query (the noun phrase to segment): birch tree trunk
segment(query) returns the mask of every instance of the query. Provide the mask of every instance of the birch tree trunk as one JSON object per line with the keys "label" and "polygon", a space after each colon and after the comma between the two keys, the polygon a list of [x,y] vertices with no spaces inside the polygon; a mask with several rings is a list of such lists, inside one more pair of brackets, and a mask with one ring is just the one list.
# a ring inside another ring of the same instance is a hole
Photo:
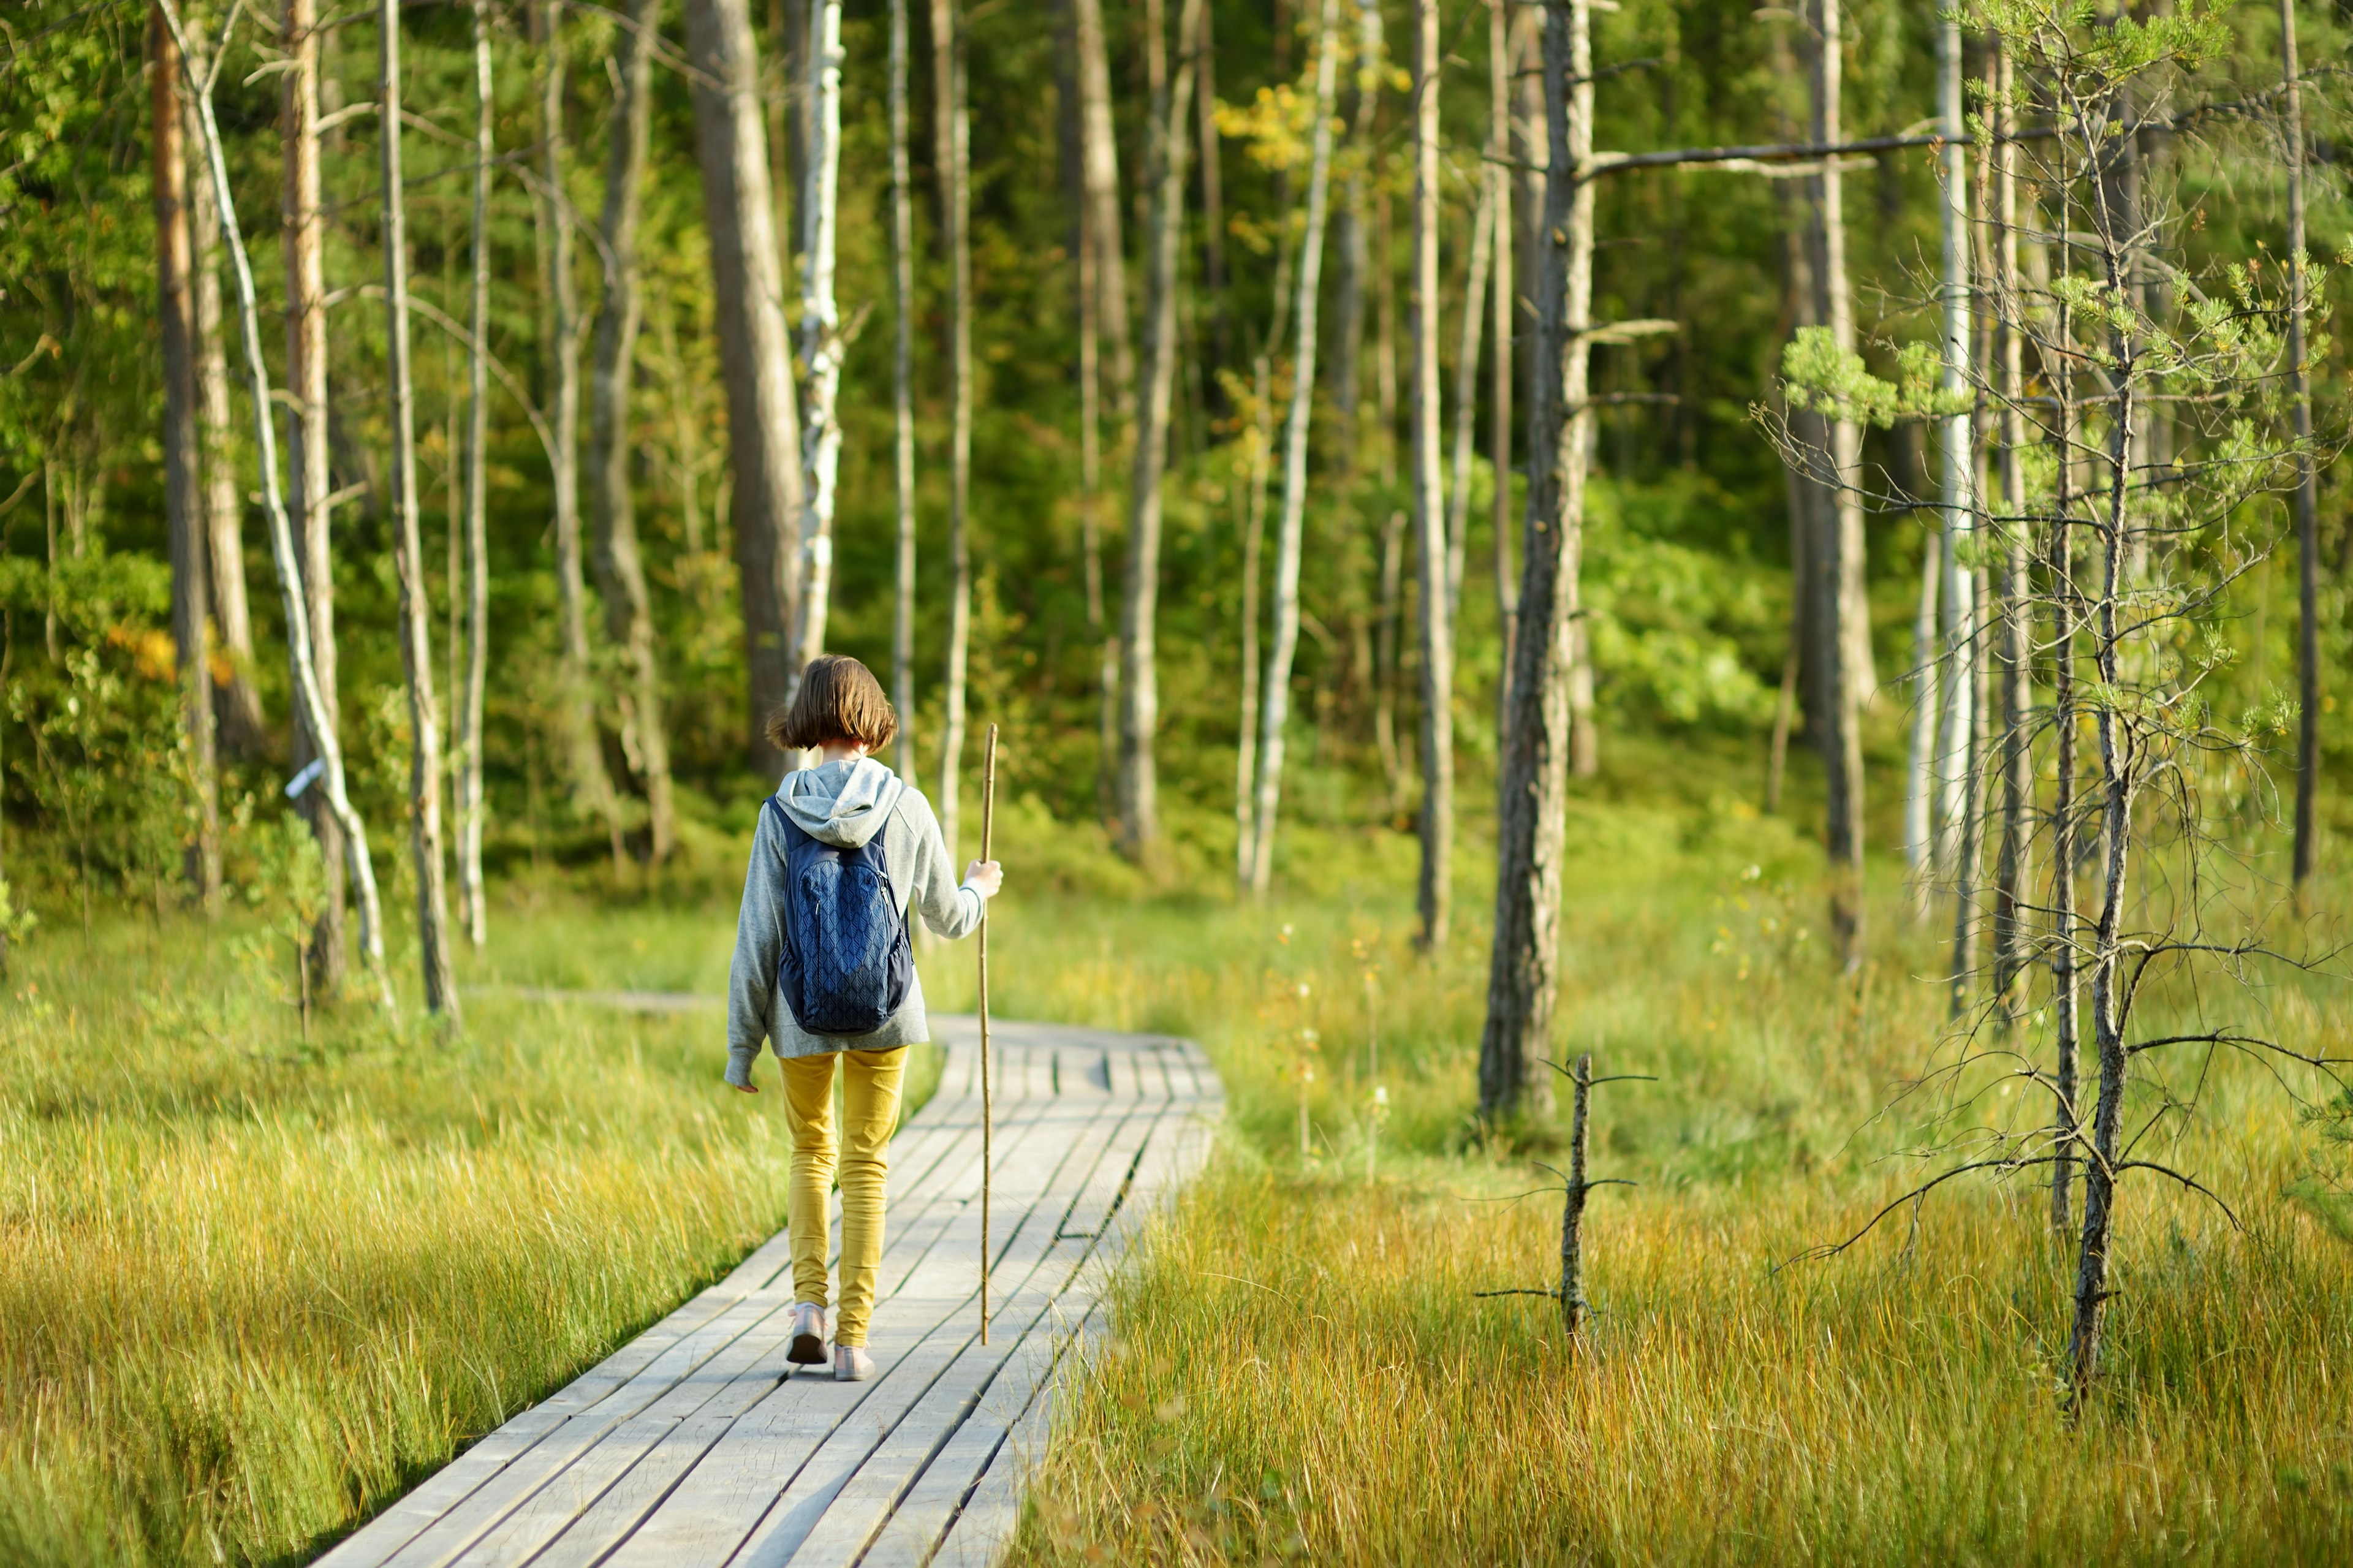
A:
{"label": "birch tree trunk", "polygon": [[1907,763],[1905,810],[1905,851],[1914,919],[1925,921],[1930,911],[1937,872],[1936,847],[1936,770],[1942,661],[1938,620],[1945,534],[1940,521],[1926,532],[1913,637],[1913,710]]}
{"label": "birch tree trunk", "polygon": [[1998,45],[1993,62],[2000,141],[1997,142],[1996,318],[2000,336],[2002,521],[1997,656],[2000,689],[2001,833],[1998,853],[1993,915],[1993,991],[1997,1020],[2006,1028],[2026,1010],[2020,979],[2026,970],[2029,942],[2026,900],[2035,786],[2030,727],[2032,721],[2030,542],[2026,475],[2028,438],[2024,411],[2023,309],[2019,283],[2020,220],[2013,71],[2007,51]]}
{"label": "birch tree trunk", "polygon": [[1459,625],[1461,589],[1467,553],[1467,531],[1474,456],[1479,372],[1485,321],[1482,311],[1492,260],[1495,181],[1482,174],[1482,189],[1471,218],[1472,238],[1463,292],[1463,312],[1455,374],[1455,404],[1447,520],[1447,615],[1450,626]]}
{"label": "birch tree trunk", "polygon": [[2294,0],[2280,0],[2283,121],[2287,213],[2288,324],[2286,348],[2297,449],[2295,506],[2299,561],[2298,694],[2299,716],[2292,877],[2299,893],[2306,887],[2316,864],[2316,805],[2319,761],[2319,727],[2323,710],[2319,656],[2317,592],[2322,565],[2317,537],[2316,466],[2312,446],[2313,426],[2310,374],[2306,363],[2309,281],[2306,276],[2305,138]]}
{"label": "birch tree trunk", "polygon": [[1514,667],[1517,614],[1516,584],[1511,548],[1513,393],[1515,380],[1514,251],[1516,240],[1513,217],[1512,174],[1505,163],[1511,155],[1511,89],[1516,57],[1506,0],[1489,0],[1490,103],[1489,159],[1482,170],[1490,198],[1493,276],[1492,302],[1494,351],[1490,386],[1490,437],[1493,489],[1491,502],[1494,584],[1501,640],[1501,668],[1497,685],[1498,755],[1507,748],[1511,670]]}
{"label": "birch tree trunk", "polygon": [[1191,46],[1199,74],[1196,101],[1203,209],[1203,286],[1209,297],[1211,314],[1208,363],[1201,367],[1201,378],[1215,398],[1220,396],[1221,374],[1229,363],[1229,328],[1219,135],[1215,121],[1216,95],[1214,5],[1202,5],[1198,37]]}
{"label": "birch tree trunk", "polygon": [[[1825,847],[1831,868],[1831,925],[1841,956],[1850,971],[1861,963],[1864,938],[1863,827],[1865,804],[1860,714],[1871,693],[1868,607],[1865,596],[1859,429],[1852,420],[1831,420],[1830,426],[1831,493],[1824,500],[1825,540],[1812,564],[1826,579],[1818,602],[1829,610],[1829,626],[1817,629],[1816,643],[1828,653],[1823,692],[1826,721],[1819,737],[1828,775]],[[1818,181],[1819,222],[1821,237],[1821,313],[1836,348],[1852,353],[1856,341],[1845,256],[1842,175],[1836,157],[1825,157]],[[1833,145],[1841,140],[1842,33],[1840,0],[1819,0],[1820,45],[1817,51],[1813,133],[1818,144]]]}
{"label": "birch tree trunk", "polygon": [[1530,479],[1509,742],[1500,781],[1497,900],[1487,1009],[1480,1058],[1480,1112],[1485,1118],[1549,1110],[1552,1093],[1541,1072],[1557,994],[1563,814],[1570,739],[1568,689],[1577,615],[1588,426],[1588,388],[1594,239],[1594,188],[1585,174],[1592,155],[1593,89],[1588,0],[1570,0],[1546,10],[1543,68],[1549,147],[1529,417]]}
{"label": "birch tree trunk", "polygon": [[[201,469],[201,491],[207,580],[214,632],[231,668],[227,684],[216,688],[207,678],[207,698],[215,703],[217,742],[233,756],[259,757],[267,743],[266,721],[253,680],[255,653],[243,560],[241,498],[237,494],[232,437],[234,429],[218,266],[221,245],[219,215],[207,180],[186,180],[185,200],[194,268],[190,275]],[[202,142],[191,103],[180,101],[183,146]]]}
{"label": "birch tree trunk", "polygon": [[[339,712],[331,521],[332,473],[328,414],[329,368],[320,145],[320,43],[315,0],[285,0],[280,37],[288,59],[283,96],[281,247],[286,280],[286,366],[291,408],[290,453],[296,561],[280,563],[280,573],[297,572],[288,587],[300,609],[288,612],[304,622],[304,641],[320,706],[313,715],[297,700],[291,760],[297,772],[328,754],[314,737],[338,733]],[[346,860],[351,851],[327,791],[312,787],[297,800],[318,840],[326,891],[311,946],[314,991],[324,997],[341,994],[348,970]],[[293,684],[299,699],[304,687],[298,668]]]}
{"label": "birch tree trunk", "polygon": [[902,780],[915,778],[913,646],[916,565],[915,451],[913,368],[913,329],[914,306],[913,216],[909,140],[909,48],[907,0],[890,0],[890,115],[894,322],[894,474],[896,484],[895,584],[892,691],[897,710],[896,770]]}
{"label": "birch tree trunk", "polygon": [[1130,343],[1116,143],[1102,0],[1072,0],[1077,38],[1082,114],[1082,181],[1093,260],[1097,330],[1107,338],[1114,417],[1125,421],[1134,416],[1134,364]]}
{"label": "birch tree trunk", "polygon": [[459,903],[470,943],[479,951],[487,941],[487,903],[480,856],[486,815],[483,765],[483,719],[487,688],[489,595],[487,545],[488,343],[491,262],[488,224],[495,144],[493,59],[491,47],[489,0],[472,0],[477,106],[471,246],[471,271],[464,514],[465,668],[455,693],[459,849]]}
{"label": "birch tree trunk", "polygon": [[1239,679],[1240,689],[1235,784],[1236,873],[1239,885],[1247,888],[1250,883],[1255,845],[1255,780],[1257,728],[1261,698],[1260,644],[1261,560],[1271,445],[1271,376],[1268,355],[1260,353],[1254,366],[1252,422],[1249,436],[1249,474],[1243,540]]}
{"label": "birch tree trunk", "polygon": [[[339,743],[329,721],[312,656],[301,570],[290,521],[279,485],[272,395],[262,350],[259,310],[254,279],[236,212],[224,149],[208,89],[195,94],[205,155],[218,207],[236,289],[245,363],[254,412],[259,475],[282,597],[299,713],[322,764],[321,784],[342,830],[361,905],[363,947],[378,983],[381,1003],[389,1010],[394,999],[384,967],[381,915],[364,826],[348,799]],[[174,0],[155,0],[172,37],[185,60],[187,35]]]}
{"label": "birch tree trunk", "polygon": [[[1968,560],[1974,531],[1973,464],[1974,422],[1965,412],[1944,418],[1940,501],[1947,536],[1943,593],[1946,673],[1937,766],[1938,809],[1936,865],[1943,875],[1957,876],[1968,741],[1971,728],[1973,687],[1963,668],[1977,612]],[[1962,395],[1969,386],[1972,354],[1968,268],[1967,159],[1968,144],[1963,116],[1962,44],[1957,16],[1940,21],[1938,37],[1938,105],[1940,130],[1948,138],[1941,152],[1942,277],[1944,385],[1948,394]]]}
{"label": "birch tree trunk", "polygon": [[[1417,579],[1419,615],[1423,796],[1420,826],[1421,853],[1418,893],[1421,946],[1430,952],[1444,947],[1451,916],[1453,767],[1451,606],[1458,590],[1447,531],[1440,464],[1439,226],[1440,46],[1437,0],[1416,0],[1414,248],[1411,337],[1413,342],[1413,470]],[[1479,311],[1476,295],[1465,293],[1465,338],[1474,337]],[[1461,379],[1467,389],[1475,374],[1475,348],[1468,344]],[[1468,422],[1458,426],[1457,451],[1468,458]]]}
{"label": "birch tree trunk", "polygon": [[700,75],[693,90],[697,148],[713,273],[715,326],[726,390],[731,447],[733,531],[741,583],[748,683],[748,756],[754,768],[771,779],[779,773],[782,759],[763,733],[765,719],[784,704],[790,676],[789,619],[797,594],[797,553],[789,545],[801,505],[797,418],[785,318],[755,47],[745,0],[687,0],[689,57]]}
{"label": "birch tree trunk", "polygon": [[1374,121],[1385,64],[1383,21],[1378,0],[1356,0],[1356,37],[1351,74],[1356,103],[1343,163],[1343,191],[1333,218],[1335,263],[1329,386],[1336,426],[1332,449],[1334,478],[1345,487],[1355,475],[1363,443],[1358,426],[1366,280],[1371,269],[1370,247],[1371,213],[1367,195],[1367,169],[1376,153]]}
{"label": "birch tree trunk", "polygon": [[[194,344],[197,325],[192,282],[194,261],[180,96],[181,63],[170,32],[158,15],[150,21],[153,198],[157,237],[158,322],[164,395],[164,448],[166,516],[172,575],[171,610],[176,668],[197,816],[197,836],[184,868],[208,916],[217,911],[221,891],[218,797],[207,630],[207,539],[199,490],[198,392]],[[225,452],[214,466],[227,469]]]}
{"label": "birch tree trunk", "polygon": [[1317,340],[1316,309],[1328,213],[1332,141],[1330,125],[1336,87],[1338,0],[1321,0],[1317,38],[1316,94],[1305,224],[1297,270],[1294,311],[1296,337],[1292,392],[1285,435],[1283,507],[1277,537],[1271,640],[1261,692],[1261,731],[1250,881],[1253,893],[1263,900],[1271,882],[1293,665],[1299,630],[1298,588],[1307,484],[1307,460]]}
{"label": "birch tree trunk", "polygon": [[957,0],[931,0],[938,176],[941,182],[942,240],[950,266],[948,337],[952,407],[949,523],[951,592],[940,790],[934,804],[952,864],[957,853],[959,759],[964,740],[972,586],[968,531],[973,394],[973,315],[969,235],[969,125],[962,23]]}
{"label": "birch tree trunk", "polygon": [[541,162],[539,195],[546,321],[547,414],[554,431],[553,523],[559,611],[559,656],[555,708],[559,743],[575,810],[604,821],[617,876],[624,860],[617,798],[604,760],[592,692],[579,500],[580,352],[582,332],[574,257],[574,211],[569,204],[563,109],[568,64],[563,31],[564,0],[541,0],[533,12],[543,57],[540,102]]}
{"label": "birch tree trunk", "polygon": [[633,0],[628,23],[617,29],[615,100],[600,226],[607,268],[606,286],[594,332],[588,464],[595,536],[594,562],[608,640],[620,654],[626,688],[618,696],[624,752],[644,785],[649,814],[649,858],[659,866],[675,846],[675,812],[657,640],[635,515],[630,468],[630,411],[642,304],[638,236],[649,143],[653,54],[662,0]]}
{"label": "birch tree trunk", "polygon": [[1083,581],[1089,637],[1096,645],[1098,663],[1096,795],[1098,817],[1107,830],[1115,831],[1118,818],[1114,784],[1117,752],[1120,639],[1106,626],[1101,516],[1101,416],[1100,296],[1096,279],[1097,247],[1092,208],[1082,207],[1079,218],[1079,366],[1081,414],[1080,499]]}
{"label": "birch tree trunk", "polygon": [[[1147,860],[1158,839],[1155,746],[1157,720],[1156,613],[1162,516],[1161,482],[1165,474],[1176,362],[1181,352],[1176,310],[1183,237],[1187,137],[1196,62],[1192,50],[1182,47],[1198,36],[1201,0],[1182,0],[1176,33],[1182,51],[1174,79],[1162,89],[1153,108],[1148,166],[1155,188],[1146,283],[1142,398],[1134,460],[1121,629],[1123,657],[1119,795],[1122,850],[1131,860]],[[1147,26],[1154,47],[1160,47],[1165,25],[1160,0],[1146,0]]]}
{"label": "birch tree trunk", "polygon": [[460,1020],[446,923],[445,864],[442,838],[440,720],[433,683],[429,616],[418,516],[406,284],[406,198],[401,153],[401,64],[398,0],[379,0],[381,104],[379,132],[382,153],[383,246],[386,298],[386,362],[391,433],[391,494],[403,659],[410,728],[410,837],[417,887],[419,953],[425,1005],[455,1025]]}
{"label": "birch tree trunk", "polygon": [[824,651],[832,565],[836,485],[842,437],[837,405],[845,347],[834,289],[841,124],[841,0],[812,0],[811,28],[805,55],[804,89],[809,109],[801,206],[803,226],[802,361],[807,371],[802,466],[801,591],[796,628],[797,646],[792,686],[797,689],[799,670]]}

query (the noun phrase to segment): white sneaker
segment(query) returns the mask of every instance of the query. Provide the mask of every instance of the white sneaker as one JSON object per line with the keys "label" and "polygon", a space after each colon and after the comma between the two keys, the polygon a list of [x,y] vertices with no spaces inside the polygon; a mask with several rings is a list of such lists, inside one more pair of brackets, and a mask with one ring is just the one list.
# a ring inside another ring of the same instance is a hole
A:
{"label": "white sneaker", "polygon": [[825,1360],[824,1342],[827,1328],[825,1309],[815,1304],[803,1302],[796,1306],[786,1360],[797,1365],[821,1365]]}
{"label": "white sneaker", "polygon": [[843,1346],[836,1343],[834,1361],[834,1377],[837,1382],[853,1382],[867,1381],[873,1375],[875,1363],[864,1347]]}

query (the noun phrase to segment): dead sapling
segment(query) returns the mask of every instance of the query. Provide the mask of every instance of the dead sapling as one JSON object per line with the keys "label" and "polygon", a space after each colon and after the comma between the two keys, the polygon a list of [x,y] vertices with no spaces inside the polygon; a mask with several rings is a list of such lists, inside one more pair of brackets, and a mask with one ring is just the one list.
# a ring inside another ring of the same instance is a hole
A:
{"label": "dead sapling", "polygon": [[1473,1292],[1476,1298],[1535,1295],[1560,1301],[1564,1326],[1572,1347],[1577,1343],[1592,1308],[1587,1295],[1584,1259],[1583,1217],[1587,1198],[1595,1188],[1614,1184],[1632,1186],[1640,1184],[1621,1178],[1590,1178],[1587,1175],[1590,1092],[1597,1085],[1618,1081],[1657,1081],[1654,1074],[1622,1074],[1594,1078],[1590,1052],[1579,1055],[1572,1069],[1543,1058],[1544,1064],[1569,1078],[1574,1086],[1568,1172],[1565,1174],[1554,1167],[1537,1162],[1539,1168],[1562,1177],[1565,1202],[1562,1220],[1560,1283],[1556,1289],[1511,1289]]}

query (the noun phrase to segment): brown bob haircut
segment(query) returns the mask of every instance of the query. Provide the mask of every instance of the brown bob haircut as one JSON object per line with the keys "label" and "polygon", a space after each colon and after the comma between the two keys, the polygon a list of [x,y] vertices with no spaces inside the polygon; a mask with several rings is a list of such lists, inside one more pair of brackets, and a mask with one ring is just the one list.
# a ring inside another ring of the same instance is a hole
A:
{"label": "brown bob haircut", "polygon": [[815,750],[828,742],[864,742],[871,752],[880,750],[898,733],[898,717],[876,678],[861,661],[846,656],[822,655],[811,661],[803,671],[798,689],[789,707],[771,716],[764,728],[768,740],[781,750]]}

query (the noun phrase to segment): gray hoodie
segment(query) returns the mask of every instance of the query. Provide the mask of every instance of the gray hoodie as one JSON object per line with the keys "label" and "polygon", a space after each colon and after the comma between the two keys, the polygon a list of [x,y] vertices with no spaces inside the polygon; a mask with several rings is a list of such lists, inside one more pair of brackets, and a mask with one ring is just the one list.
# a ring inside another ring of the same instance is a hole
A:
{"label": "gray hoodie", "polygon": [[[984,900],[976,889],[958,884],[935,816],[925,796],[877,760],[843,760],[786,775],[776,795],[797,826],[823,843],[856,849],[880,835],[895,903],[902,920],[913,905],[930,930],[943,938],[960,939],[976,929]],[[726,1082],[748,1085],[764,1038],[772,1042],[777,1057],[795,1058],[853,1049],[885,1049],[930,1038],[919,974],[898,1013],[871,1034],[853,1037],[807,1034],[776,996],[776,970],[783,940],[783,900],[787,895],[785,836],[772,811],[763,805],[750,858],[729,983],[729,1059]]]}

